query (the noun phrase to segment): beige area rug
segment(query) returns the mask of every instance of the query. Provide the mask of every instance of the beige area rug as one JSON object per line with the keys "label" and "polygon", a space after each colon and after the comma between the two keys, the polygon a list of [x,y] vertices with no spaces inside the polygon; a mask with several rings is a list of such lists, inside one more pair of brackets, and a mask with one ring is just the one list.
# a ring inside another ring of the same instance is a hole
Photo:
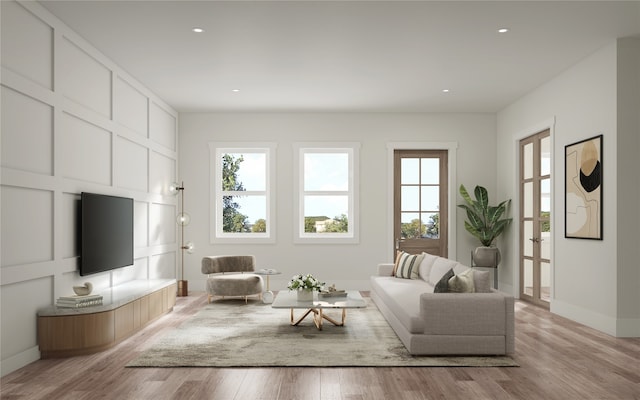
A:
{"label": "beige area rug", "polygon": [[[244,300],[222,300],[209,304],[184,323],[146,346],[141,355],[129,363],[127,367],[352,367],[404,366],[453,367],[506,367],[519,366],[509,357],[497,356],[443,357],[411,356],[371,300],[367,298],[368,308],[348,310],[345,326],[339,327],[325,321],[322,331],[317,330],[310,316],[298,326],[290,326],[289,309],[276,309],[256,301],[245,305]],[[330,310],[325,313],[335,319],[340,320],[340,310]],[[301,314],[303,310],[296,310],[296,317]]]}

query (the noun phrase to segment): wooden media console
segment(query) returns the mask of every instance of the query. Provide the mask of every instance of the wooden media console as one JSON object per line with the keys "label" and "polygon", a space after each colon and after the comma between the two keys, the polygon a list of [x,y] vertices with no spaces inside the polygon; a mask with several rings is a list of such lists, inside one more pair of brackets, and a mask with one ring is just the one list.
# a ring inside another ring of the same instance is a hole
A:
{"label": "wooden media console", "polygon": [[137,280],[118,285],[101,292],[103,299],[103,305],[83,308],[65,308],[52,306],[39,311],[37,321],[39,347],[42,358],[58,358],[89,354],[105,350],[135,333],[151,321],[173,309],[176,300],[177,284],[175,279],[161,279],[157,280]]}

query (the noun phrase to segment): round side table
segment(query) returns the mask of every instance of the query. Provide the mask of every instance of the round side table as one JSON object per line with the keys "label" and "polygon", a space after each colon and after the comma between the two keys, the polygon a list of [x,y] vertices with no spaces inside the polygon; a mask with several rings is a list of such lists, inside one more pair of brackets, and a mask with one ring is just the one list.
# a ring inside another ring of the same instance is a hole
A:
{"label": "round side table", "polygon": [[270,275],[278,275],[282,273],[274,269],[264,268],[253,272],[259,275],[266,276],[266,291],[262,294],[263,303],[267,304],[271,304],[274,299],[274,293],[270,289]]}

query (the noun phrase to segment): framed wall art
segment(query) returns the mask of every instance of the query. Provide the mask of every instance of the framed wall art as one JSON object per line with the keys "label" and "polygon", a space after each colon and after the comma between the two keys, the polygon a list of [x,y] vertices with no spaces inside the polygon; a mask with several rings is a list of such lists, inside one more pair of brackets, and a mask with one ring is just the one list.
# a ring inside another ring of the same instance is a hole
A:
{"label": "framed wall art", "polygon": [[585,239],[602,240],[603,232],[603,211],[602,207],[603,199],[603,169],[602,158],[603,134],[582,141],[565,146],[565,237]]}

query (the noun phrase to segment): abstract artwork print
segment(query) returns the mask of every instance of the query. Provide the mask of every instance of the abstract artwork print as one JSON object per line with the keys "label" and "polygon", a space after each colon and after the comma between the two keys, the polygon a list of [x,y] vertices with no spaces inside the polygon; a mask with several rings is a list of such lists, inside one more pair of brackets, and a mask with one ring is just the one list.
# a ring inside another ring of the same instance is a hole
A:
{"label": "abstract artwork print", "polygon": [[603,136],[599,135],[573,144],[565,146],[565,237],[602,240],[602,186],[603,182],[602,163],[602,146]]}

